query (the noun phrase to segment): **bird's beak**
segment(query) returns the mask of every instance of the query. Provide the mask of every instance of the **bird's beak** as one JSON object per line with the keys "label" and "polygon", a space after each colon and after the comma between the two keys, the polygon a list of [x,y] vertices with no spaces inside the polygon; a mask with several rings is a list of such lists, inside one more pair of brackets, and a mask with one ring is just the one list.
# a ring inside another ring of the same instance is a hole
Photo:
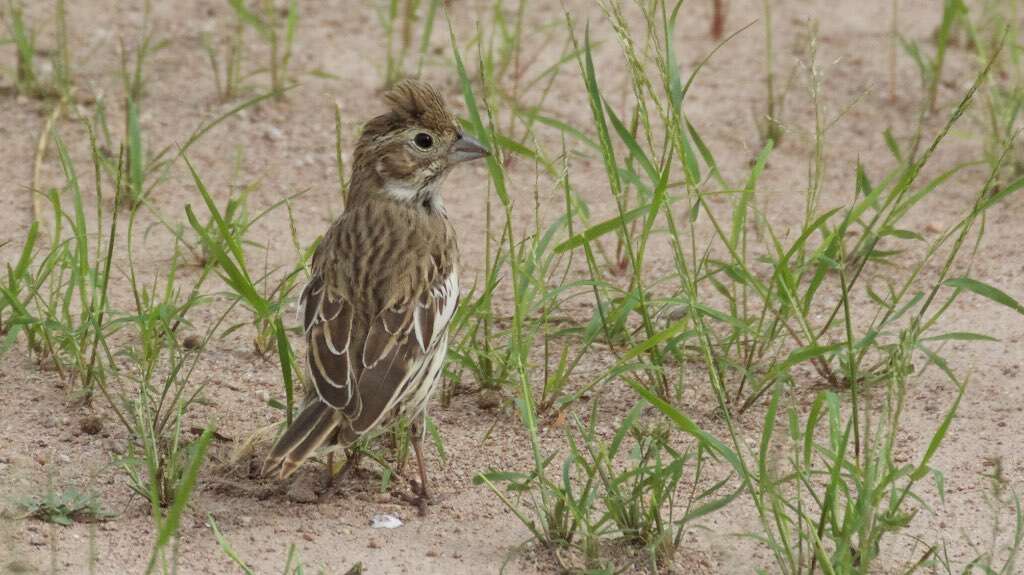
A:
{"label": "bird's beak", "polygon": [[453,164],[478,159],[490,155],[490,152],[479,142],[475,139],[463,133],[454,143],[451,147],[448,153],[448,157],[449,163]]}

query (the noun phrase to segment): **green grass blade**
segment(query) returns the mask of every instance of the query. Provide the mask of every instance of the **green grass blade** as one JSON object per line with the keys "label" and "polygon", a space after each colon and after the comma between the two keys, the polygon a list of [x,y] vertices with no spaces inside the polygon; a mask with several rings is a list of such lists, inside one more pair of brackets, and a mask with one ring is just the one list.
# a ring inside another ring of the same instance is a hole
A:
{"label": "green grass blade", "polygon": [[245,575],[254,575],[254,573],[235,551],[228,540],[224,536],[220,530],[212,514],[208,513],[207,516],[210,526],[220,547],[224,554],[234,562]]}
{"label": "green grass blade", "polygon": [[192,456],[174,495],[174,500],[168,511],[157,539],[157,548],[163,548],[177,532],[182,514],[195,487],[200,469],[205,460],[207,448],[213,437],[214,430],[212,426],[207,426],[195,444]]}
{"label": "green grass blade", "polygon": [[476,98],[472,89],[472,85],[465,68],[450,19],[448,20],[451,45],[464,98],[469,115],[469,123],[472,127],[474,135],[492,153],[485,158],[491,178],[495,185],[495,190],[504,206],[510,206],[510,199],[505,185],[504,172],[499,163],[498,151],[495,146],[496,142],[492,139],[482,120]]}
{"label": "green grass blade", "polygon": [[744,468],[736,453],[722,442],[702,429],[694,422],[675,407],[636,381],[628,381],[629,385],[640,395],[673,421],[680,430],[692,436],[699,441],[709,450],[722,456],[726,461],[730,463],[737,472],[743,474]]}
{"label": "green grass blade", "polygon": [[286,395],[286,416],[287,424],[291,425],[294,402],[293,383],[292,375],[293,373],[293,353],[284,326],[279,316],[274,321],[274,330],[279,358]]}
{"label": "green grass blade", "polygon": [[1010,308],[1020,314],[1024,315],[1024,307],[1016,300],[1001,290],[978,280],[966,277],[949,279],[944,284],[948,286],[969,291],[995,302]]}
{"label": "green grass blade", "polygon": [[956,398],[944,417],[942,422],[929,442],[928,446],[920,462],[910,476],[913,481],[917,481],[924,477],[929,471],[928,464],[942,443],[946,436],[958,410],[960,402],[966,390],[967,385],[963,384],[960,388]]}

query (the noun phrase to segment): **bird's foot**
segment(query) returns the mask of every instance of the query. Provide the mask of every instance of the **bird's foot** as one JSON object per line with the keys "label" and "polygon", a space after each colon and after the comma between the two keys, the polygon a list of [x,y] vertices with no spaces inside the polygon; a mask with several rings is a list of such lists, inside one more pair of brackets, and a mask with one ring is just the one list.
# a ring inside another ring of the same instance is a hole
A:
{"label": "bird's foot", "polygon": [[427,515],[427,509],[429,505],[433,505],[436,502],[430,492],[422,487],[420,483],[414,480],[409,481],[412,493],[402,492],[399,495],[405,502],[416,507],[420,516],[422,517]]}
{"label": "bird's foot", "polygon": [[342,482],[351,475],[355,473],[361,460],[361,454],[357,452],[353,453],[349,453],[346,458],[339,471],[335,472],[335,467],[333,461],[333,457],[329,458],[327,469],[327,486],[332,488],[335,482]]}

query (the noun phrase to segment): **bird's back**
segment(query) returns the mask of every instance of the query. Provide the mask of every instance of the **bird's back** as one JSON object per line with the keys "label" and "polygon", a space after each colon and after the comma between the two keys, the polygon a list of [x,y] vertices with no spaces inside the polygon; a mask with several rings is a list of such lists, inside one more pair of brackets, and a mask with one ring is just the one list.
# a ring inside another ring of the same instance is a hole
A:
{"label": "bird's back", "polygon": [[372,201],[351,207],[331,226],[318,247],[313,259],[313,275],[321,277],[328,288],[351,303],[358,314],[368,319],[398,303],[411,300],[426,286],[447,275],[454,268],[457,246],[446,217],[426,214],[388,201]]}

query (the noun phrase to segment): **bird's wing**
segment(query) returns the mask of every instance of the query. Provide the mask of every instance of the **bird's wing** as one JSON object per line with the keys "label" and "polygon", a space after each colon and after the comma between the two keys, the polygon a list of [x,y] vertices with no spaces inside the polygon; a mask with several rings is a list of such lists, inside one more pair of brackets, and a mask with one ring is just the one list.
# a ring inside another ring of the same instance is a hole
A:
{"label": "bird's wing", "polygon": [[[443,358],[438,355],[446,353],[446,337],[448,326],[456,310],[460,294],[457,272],[453,267],[443,278],[439,278],[415,297],[381,312],[370,325],[362,352],[362,368],[356,388],[357,402],[345,412],[353,434],[360,435],[392,416],[397,408],[404,405],[419,393],[429,391],[423,385],[431,385],[434,376]],[[426,401],[426,396],[418,396],[420,406]]]}
{"label": "bird's wing", "polygon": [[349,404],[353,393],[352,383],[354,379],[349,361],[353,327],[353,308],[350,302],[325,284],[323,270],[317,263],[323,261],[319,247],[314,257],[314,274],[302,292],[299,307],[307,340],[307,363],[319,401],[312,395],[308,395],[305,407],[275,443],[264,464],[264,473],[277,473],[283,478],[292,474],[311,453],[328,438],[341,422],[342,417],[338,410]]}
{"label": "bird's wing", "polygon": [[437,278],[426,289],[379,312],[371,321],[363,337],[353,326],[354,311],[352,303],[328,288],[319,277],[315,277],[305,289],[301,300],[308,346],[308,364],[318,396],[327,405],[342,411],[359,433],[371,427],[412,391],[424,363],[438,348],[458,304],[459,290],[457,271],[453,268],[442,278]]}
{"label": "bird's wing", "polygon": [[342,294],[330,289],[325,283],[322,275],[315,275],[304,290],[299,304],[303,312],[303,323],[307,340],[307,362],[317,394],[323,402],[335,409],[346,409],[351,403],[354,396],[354,386],[357,366],[352,363],[353,356],[358,360],[358,352],[352,351],[354,307]]}

